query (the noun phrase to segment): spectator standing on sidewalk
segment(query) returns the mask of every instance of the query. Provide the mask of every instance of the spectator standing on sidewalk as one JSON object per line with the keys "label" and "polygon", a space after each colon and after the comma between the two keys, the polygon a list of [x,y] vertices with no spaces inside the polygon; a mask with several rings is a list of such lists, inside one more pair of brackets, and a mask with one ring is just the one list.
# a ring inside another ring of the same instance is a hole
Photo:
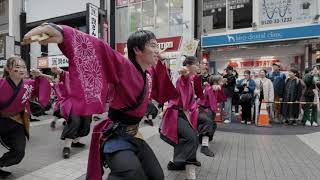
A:
{"label": "spectator standing on sidewalk", "polygon": [[289,78],[286,80],[285,87],[283,94],[283,100],[284,104],[282,104],[281,109],[281,113],[282,115],[285,119],[285,123],[288,124],[293,125],[297,125],[296,119],[297,120],[298,119],[300,111],[300,104],[298,104],[299,101],[301,97],[302,91],[302,85],[299,79],[298,78],[299,72],[295,69],[290,69],[288,74]]}
{"label": "spectator standing on sidewalk", "polygon": [[242,118],[241,123],[244,123],[251,124],[252,120],[251,107],[252,109],[253,99],[253,95],[255,88],[256,84],[255,81],[250,78],[250,76],[251,72],[249,70],[245,70],[244,73],[244,77],[246,77],[238,82],[237,87],[239,89],[240,97],[240,104],[242,108]]}
{"label": "spectator standing on sidewalk", "polygon": [[225,69],[226,73],[227,74],[222,77],[225,79],[224,87],[223,85],[224,93],[227,99],[225,103],[224,108],[225,112],[224,123],[229,123],[231,122],[232,114],[232,98],[233,96],[236,83],[236,79],[234,75],[233,74],[233,67],[229,66],[228,65]]}
{"label": "spectator standing on sidewalk", "polygon": [[[236,118],[238,119],[239,117],[239,103],[240,99],[239,90],[238,91],[237,87],[235,87],[234,92],[232,99],[232,105],[234,106]],[[237,82],[239,75],[238,77],[238,72],[235,70],[233,70],[233,74],[236,79]]]}
{"label": "spectator standing on sidewalk", "polygon": [[[279,63],[273,63],[272,67],[273,69],[273,71],[268,73],[267,79],[268,78],[272,81],[274,89],[274,101],[279,101],[283,98],[283,94],[284,90],[286,77],[284,73],[280,72],[280,67],[281,67]],[[274,104],[274,121],[277,122],[281,122],[280,115],[280,104]]]}
{"label": "spectator standing on sidewalk", "polygon": [[[309,103],[305,105],[305,121],[306,119],[305,125],[308,126],[318,126],[317,118],[317,114],[319,103],[319,90],[316,83],[320,81],[319,72],[319,67],[317,66],[315,66],[312,70],[304,76],[304,79],[303,79],[306,85],[306,90],[304,93],[304,95],[305,101]],[[314,104],[312,104],[310,103],[314,102]]]}
{"label": "spectator standing on sidewalk", "polygon": [[[259,75],[260,79],[257,81],[256,88],[257,92],[256,93],[259,98],[259,111],[260,113],[261,104],[262,100],[265,100],[267,102],[273,102],[274,98],[274,88],[272,83],[270,79],[266,78],[267,71],[264,69],[263,69],[259,71]],[[271,121],[273,121],[273,108],[272,110],[273,104],[271,103],[267,103],[267,110],[269,114],[270,120]]]}

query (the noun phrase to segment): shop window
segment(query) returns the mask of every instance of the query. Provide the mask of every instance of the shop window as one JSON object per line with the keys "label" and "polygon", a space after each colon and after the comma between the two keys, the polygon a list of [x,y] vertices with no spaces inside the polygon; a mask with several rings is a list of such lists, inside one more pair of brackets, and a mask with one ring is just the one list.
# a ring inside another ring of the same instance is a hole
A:
{"label": "shop window", "polygon": [[143,2],[142,7],[142,28],[146,30],[154,31],[154,0],[147,0]]}
{"label": "shop window", "polygon": [[7,5],[7,0],[0,0],[0,16],[5,16],[6,15],[7,7],[6,9]]}
{"label": "shop window", "polygon": [[169,14],[170,18],[169,23],[169,34],[170,36],[174,36],[181,35],[183,32],[183,0],[170,0],[169,7]]}
{"label": "shop window", "polygon": [[5,44],[5,35],[0,35],[0,59],[4,58]]}
{"label": "shop window", "polygon": [[202,19],[203,25],[203,34],[215,32],[219,29],[224,30],[226,29],[226,0],[203,0],[203,21]]}
{"label": "shop window", "polygon": [[7,24],[9,20],[8,17],[8,1],[6,0],[0,0],[0,25],[5,24]]}
{"label": "shop window", "polygon": [[129,23],[130,25],[129,30],[131,33],[136,31],[140,28],[142,27],[142,8],[141,3],[136,3],[132,4],[129,4],[129,14],[130,12],[129,19]]}
{"label": "shop window", "polygon": [[155,32],[157,37],[159,38],[168,36],[169,28],[169,1],[167,0],[156,0],[157,12],[156,19]]}
{"label": "shop window", "polygon": [[252,0],[228,0],[228,27],[229,29],[233,29],[248,28],[252,26]]}
{"label": "shop window", "polygon": [[128,13],[128,6],[123,6],[125,7],[117,8],[115,14],[116,14],[115,19],[115,23],[116,29],[115,33],[116,37],[116,42],[126,42],[128,37],[129,31],[128,26],[129,22]]}

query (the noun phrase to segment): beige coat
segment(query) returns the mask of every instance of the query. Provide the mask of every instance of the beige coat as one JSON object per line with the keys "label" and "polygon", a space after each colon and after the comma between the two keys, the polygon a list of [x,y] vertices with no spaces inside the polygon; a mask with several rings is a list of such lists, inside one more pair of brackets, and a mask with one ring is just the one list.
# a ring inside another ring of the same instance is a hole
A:
{"label": "beige coat", "polygon": [[257,79],[256,82],[256,87],[255,94],[259,96],[260,96],[260,90],[261,92],[260,86],[260,82],[262,82],[263,87],[263,91],[264,99],[268,102],[273,102],[274,100],[274,90],[273,85],[271,80],[266,78],[262,78],[264,79]]}

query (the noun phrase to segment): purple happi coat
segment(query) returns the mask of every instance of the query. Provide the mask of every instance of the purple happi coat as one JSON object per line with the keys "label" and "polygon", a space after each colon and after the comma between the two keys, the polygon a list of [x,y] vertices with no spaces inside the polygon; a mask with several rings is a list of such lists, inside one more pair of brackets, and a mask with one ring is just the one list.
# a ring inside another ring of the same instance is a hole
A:
{"label": "purple happi coat", "polygon": [[[27,110],[28,113],[30,113],[29,100],[32,98],[34,98],[44,107],[48,105],[50,98],[51,90],[49,81],[45,78],[43,77],[39,77],[34,80],[29,79],[25,79],[21,80],[23,81],[19,92],[17,96],[13,102],[7,107],[1,110],[2,112],[9,113],[18,113]],[[0,96],[0,102],[2,103],[7,102],[7,101],[13,94],[14,93],[12,88],[9,84],[7,80],[8,79],[2,78],[0,80],[0,87],[1,91]]]}
{"label": "purple happi coat", "polygon": [[[177,107],[184,110],[188,113],[187,117],[189,122],[193,129],[197,129],[198,114],[199,114],[197,103],[195,99],[195,88],[194,84],[199,84],[194,82],[194,76],[180,76],[176,83],[176,89],[179,93],[179,97],[169,101],[168,108],[164,114],[160,129],[161,134],[163,135],[171,141],[176,144],[178,143],[178,112]],[[202,96],[202,92],[199,88],[197,85],[199,96]]]}
{"label": "purple happi coat", "polygon": [[[51,87],[49,82],[46,78],[42,77],[39,77],[34,80],[24,79],[23,79],[21,83],[20,89],[16,97],[12,103],[7,107],[6,107],[0,111],[9,114],[17,114],[23,112],[27,112],[29,116],[31,114],[29,102],[30,99],[33,98],[39,102],[42,106],[42,107],[46,107],[48,104],[50,99],[51,91]],[[0,87],[1,91],[0,96],[0,102],[1,104],[5,103],[13,96],[14,92],[13,88],[12,88],[8,82],[8,79],[2,78],[0,80]],[[29,118],[26,122],[25,120],[22,125],[23,125],[26,131],[26,136],[29,137]]]}
{"label": "purple happi coat", "polygon": [[208,84],[206,84],[205,87],[204,92],[203,90],[204,94],[203,97],[199,99],[199,103],[197,103],[201,106],[210,108],[213,112],[216,112],[217,110],[217,99],[213,91],[212,87]]}
{"label": "purple happi coat", "polygon": [[[60,78],[60,81],[55,83],[54,83],[53,87],[56,98],[54,104],[54,111],[60,110],[60,108],[66,97],[66,90],[64,81],[63,79],[65,78]],[[66,71],[65,73],[67,73]],[[62,110],[61,112],[63,112]]]}
{"label": "purple happi coat", "polygon": [[[64,36],[64,42],[59,45],[60,49],[69,60],[69,69],[70,89],[73,93],[68,94],[67,100],[72,108],[70,110],[78,115],[88,115],[97,113],[101,113],[105,111],[106,98],[107,94],[113,97],[109,97],[110,103],[110,107],[114,109],[118,109],[131,106],[136,103],[137,98],[143,89],[144,81],[141,72],[137,69],[133,63],[101,40],[71,28],[67,26],[63,26]],[[174,86],[171,82],[165,65],[160,62],[157,65],[146,72],[146,94],[141,105],[134,110],[126,114],[136,117],[143,117],[146,111],[150,96],[161,103],[169,100],[169,99],[177,96]],[[111,119],[106,119],[95,126],[93,131],[88,162],[87,177],[91,180],[101,180],[102,176],[100,157],[100,144],[102,139],[101,132],[111,124]]]}

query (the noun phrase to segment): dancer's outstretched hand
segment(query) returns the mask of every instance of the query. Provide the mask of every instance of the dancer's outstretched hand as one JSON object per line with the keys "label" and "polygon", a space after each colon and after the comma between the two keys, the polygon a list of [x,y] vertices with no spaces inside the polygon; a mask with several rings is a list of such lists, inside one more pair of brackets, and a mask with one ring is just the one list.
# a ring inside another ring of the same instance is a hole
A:
{"label": "dancer's outstretched hand", "polygon": [[63,29],[61,26],[55,25],[56,29],[55,27],[54,29],[53,25],[46,23],[45,23],[41,25],[37,27],[36,27],[31,30],[24,36],[22,44],[29,44],[33,42],[37,42],[37,41],[42,45],[46,45],[49,43],[55,43],[59,44],[63,42],[63,36],[62,32],[57,29],[56,28],[60,28],[61,30]]}

